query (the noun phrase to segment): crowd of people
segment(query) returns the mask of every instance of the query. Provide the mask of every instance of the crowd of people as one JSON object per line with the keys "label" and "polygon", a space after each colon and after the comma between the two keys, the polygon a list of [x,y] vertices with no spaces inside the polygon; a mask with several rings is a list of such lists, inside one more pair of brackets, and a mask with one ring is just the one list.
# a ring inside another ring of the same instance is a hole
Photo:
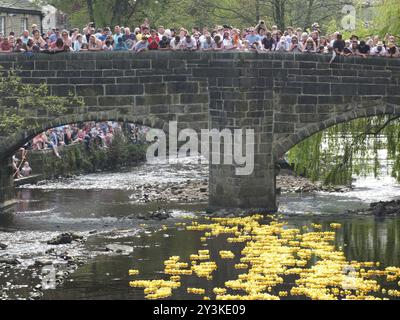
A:
{"label": "crowd of people", "polygon": [[20,148],[17,153],[13,155],[12,160],[12,166],[14,171],[13,178],[20,179],[20,178],[29,177],[32,173],[32,168],[31,168],[29,163],[26,159],[28,151],[24,148]]}
{"label": "crowd of people", "polygon": [[58,150],[59,147],[80,143],[84,143],[87,148],[89,148],[94,144],[99,147],[108,148],[112,143],[114,136],[119,133],[126,135],[132,143],[139,143],[144,141],[148,128],[143,126],[132,124],[126,124],[124,128],[122,123],[109,121],[107,122],[88,122],[77,124],[66,125],[50,129],[32,139],[28,144],[28,148],[31,150],[36,150],[53,149],[57,157],[60,157]]}
{"label": "crowd of people", "polygon": [[112,29],[108,27],[96,28],[95,23],[89,23],[81,30],[76,28],[69,31],[65,30],[54,29],[42,34],[37,25],[33,25],[31,31],[25,30],[20,36],[12,32],[7,36],[0,36],[0,53],[15,52],[24,52],[28,53],[41,52],[52,53],[70,51],[76,52],[85,51],[133,51],[137,53],[149,50],[158,50],[215,51],[228,50],[251,51],[270,51],[304,53],[332,53],[336,55],[352,56],[356,55],[365,57],[369,56],[400,57],[400,53],[396,37],[388,34],[383,40],[378,36],[371,36],[365,39],[360,39],[356,34],[347,39],[339,32],[327,35],[322,34],[319,24],[315,22],[307,32],[301,28],[288,27],[284,30],[279,30],[277,26],[267,27],[265,21],[260,21],[256,26],[240,30],[229,25],[217,26],[213,29],[193,27],[190,31],[184,28],[174,29],[167,29],[160,25],[155,29],[150,27],[149,21],[145,19],[143,23],[132,31],[129,27],[116,26]]}
{"label": "crowd of people", "polygon": [[52,150],[57,157],[61,159],[59,148],[61,147],[80,143],[85,145],[87,149],[96,146],[102,148],[107,148],[111,146],[114,138],[117,134],[121,134],[128,139],[127,143],[144,143],[146,140],[146,134],[150,128],[130,123],[123,124],[118,122],[88,122],[77,124],[73,124],[52,128],[36,136],[30,141],[13,156],[14,177],[21,178],[31,175],[32,170],[29,164],[26,160],[28,151],[47,150]]}

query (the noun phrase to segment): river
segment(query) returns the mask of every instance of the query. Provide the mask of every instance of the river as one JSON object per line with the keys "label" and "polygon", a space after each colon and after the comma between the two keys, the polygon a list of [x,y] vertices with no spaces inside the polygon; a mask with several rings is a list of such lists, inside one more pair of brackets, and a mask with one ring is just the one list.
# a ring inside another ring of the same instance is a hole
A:
{"label": "river", "polygon": [[[7,245],[6,249],[0,251],[0,258],[17,258],[18,265],[0,264],[0,299],[144,299],[143,289],[130,288],[128,270],[134,268],[140,270],[140,279],[163,279],[164,261],[173,256],[187,257],[202,248],[217,252],[226,248],[226,239],[216,238],[203,243],[198,233],[185,230],[184,225],[204,213],[206,197],[195,197],[198,192],[182,201],[181,196],[157,198],[163,191],[194,184],[196,189],[206,184],[208,167],[191,163],[190,159],[175,164],[143,165],[118,173],[98,173],[26,186],[18,189],[19,204],[10,212],[0,215],[0,242]],[[391,177],[384,177],[379,180],[368,177],[356,180],[351,191],[344,193],[282,194],[279,199],[281,219],[288,223],[288,227],[301,228],[315,224],[322,224],[322,230],[328,230],[331,223],[338,223],[342,226],[336,231],[335,246],[343,251],[348,260],[380,262],[381,266],[400,266],[400,216],[379,217],[344,214],[346,210],[368,207],[369,202],[396,199],[400,194],[400,187]],[[225,281],[235,279],[241,272],[229,266],[227,261],[214,257],[219,267],[211,281],[193,276],[185,279],[185,286],[174,291],[172,299],[190,299],[202,297],[187,294],[184,288],[189,287],[206,288],[207,292],[213,288],[223,286]],[[75,232],[88,240],[57,246],[49,245],[45,242],[64,232]],[[137,219],[142,212],[157,211],[160,207],[170,212],[171,218],[162,221]],[[119,251],[105,249],[110,243],[122,246]],[[231,247],[238,255],[243,246],[239,244]],[[154,197],[157,201],[148,201]]]}

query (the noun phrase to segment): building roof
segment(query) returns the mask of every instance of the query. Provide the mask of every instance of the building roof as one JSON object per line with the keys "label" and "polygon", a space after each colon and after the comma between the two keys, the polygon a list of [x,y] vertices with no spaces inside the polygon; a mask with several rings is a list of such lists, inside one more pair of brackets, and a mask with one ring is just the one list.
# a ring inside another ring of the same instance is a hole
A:
{"label": "building roof", "polygon": [[3,11],[7,11],[12,12],[10,11],[23,12],[34,12],[41,13],[41,8],[37,6],[28,0],[0,0],[0,7]]}

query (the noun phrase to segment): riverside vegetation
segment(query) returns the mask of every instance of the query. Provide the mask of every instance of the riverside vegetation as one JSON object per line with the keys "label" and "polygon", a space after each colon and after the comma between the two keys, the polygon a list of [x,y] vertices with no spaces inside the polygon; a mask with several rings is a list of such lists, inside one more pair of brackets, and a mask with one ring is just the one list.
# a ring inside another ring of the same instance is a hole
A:
{"label": "riverside vegetation", "polygon": [[135,165],[141,162],[145,161],[146,152],[148,144],[138,144],[128,143],[124,134],[117,134],[108,148],[104,148],[95,144],[91,145],[89,148],[82,144],[67,146],[60,149],[61,159],[52,155],[52,151],[38,151],[30,153],[29,158],[35,173],[41,173],[44,178],[67,177],[78,174],[88,173],[92,173],[100,171],[112,171]]}
{"label": "riverside vegetation", "polygon": [[79,108],[84,106],[84,102],[82,98],[72,94],[67,97],[62,97],[50,95],[49,90],[46,84],[35,85],[23,83],[21,78],[18,74],[18,70],[4,71],[0,65],[0,73],[2,76],[0,79],[0,136],[6,136],[11,135],[23,129],[30,130],[40,128],[41,124],[37,121],[31,121],[35,119],[37,114],[46,114],[55,116],[59,116],[66,113],[73,108]]}

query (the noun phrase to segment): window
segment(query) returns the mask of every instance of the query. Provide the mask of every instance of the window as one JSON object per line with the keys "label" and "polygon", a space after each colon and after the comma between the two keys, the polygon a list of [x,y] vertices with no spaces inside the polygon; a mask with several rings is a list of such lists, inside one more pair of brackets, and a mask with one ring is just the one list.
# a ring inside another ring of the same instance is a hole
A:
{"label": "window", "polygon": [[5,17],[1,17],[0,15],[0,34],[5,35]]}
{"label": "window", "polygon": [[21,21],[21,33],[26,30],[28,30],[28,18],[22,18]]}

